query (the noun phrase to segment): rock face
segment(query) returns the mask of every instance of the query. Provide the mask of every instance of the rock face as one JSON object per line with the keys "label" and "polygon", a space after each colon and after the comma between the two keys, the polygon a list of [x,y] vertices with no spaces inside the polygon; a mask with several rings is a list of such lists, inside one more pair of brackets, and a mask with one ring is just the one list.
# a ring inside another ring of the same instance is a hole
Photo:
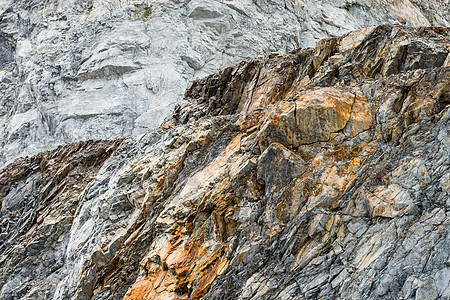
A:
{"label": "rock face", "polygon": [[246,59],[273,52],[285,53],[299,47],[313,47],[318,40],[368,26],[395,22],[413,26],[450,26],[449,0],[406,0],[398,1],[376,0],[319,1],[303,0],[240,1],[217,0],[167,1],[145,0],[0,0],[0,167],[20,156],[50,149],[58,145],[90,139],[106,139],[139,134],[161,123],[182,98],[183,92],[194,78],[199,78]]}
{"label": "rock face", "polygon": [[284,56],[275,55],[246,61],[191,84],[170,120],[161,126],[135,138],[128,138],[114,151],[120,141],[80,143],[16,162],[0,172],[1,210],[0,299],[445,299],[450,298],[450,135],[450,49],[448,28],[429,27],[414,29],[398,26],[369,27],[340,37],[323,40],[314,48],[293,51]]}
{"label": "rock face", "polygon": [[[64,248],[67,242],[71,228],[80,199],[80,195],[88,183],[96,176],[99,169],[104,162],[116,149],[121,141],[89,141],[60,147],[55,150],[43,153],[31,158],[18,159],[0,172],[0,196],[1,202],[0,221],[0,263],[1,267],[0,280],[0,299],[19,299],[23,297],[30,299],[43,299],[54,292],[43,292],[38,286],[36,290],[34,284],[51,287],[61,280],[57,271],[64,263],[65,259]],[[29,281],[32,277],[35,281]]]}

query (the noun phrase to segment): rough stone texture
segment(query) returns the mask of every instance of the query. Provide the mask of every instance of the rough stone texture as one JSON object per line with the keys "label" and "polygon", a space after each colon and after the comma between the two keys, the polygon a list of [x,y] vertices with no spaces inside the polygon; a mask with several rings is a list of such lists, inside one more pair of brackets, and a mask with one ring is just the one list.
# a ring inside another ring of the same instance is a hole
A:
{"label": "rough stone texture", "polygon": [[194,0],[190,1],[132,0],[0,0],[0,167],[21,155],[32,154],[63,144],[88,139],[103,139],[140,134],[162,122],[181,99],[184,90],[193,79],[202,77],[245,59],[277,52],[283,54],[299,47],[313,47],[318,40],[368,26],[389,23],[395,23],[413,26],[450,26],[449,0],[338,0],[252,0]]}
{"label": "rough stone texture", "polygon": [[[286,55],[249,60],[192,83],[170,120],[145,134],[126,139],[105,163],[91,182],[85,185],[102,161],[97,161],[85,174],[79,170],[74,173],[85,178],[71,182],[71,159],[64,159],[63,148],[50,155],[20,160],[0,172],[2,213],[0,221],[4,243],[0,265],[0,299],[362,299],[450,299],[450,161],[450,107],[449,28],[413,28],[397,26],[380,26],[321,41],[314,49],[294,50]],[[99,142],[70,148],[74,157],[95,157],[99,146],[105,159],[119,142]],[[38,194],[28,192],[36,179],[43,188]],[[61,189],[61,179],[70,182]]]}
{"label": "rough stone texture", "polygon": [[104,162],[115,150],[119,145],[121,141],[90,141],[59,147],[55,150],[45,152],[30,158],[22,158],[0,171],[0,299],[46,299],[54,293],[54,289],[61,279],[58,270],[65,262],[65,252],[71,228],[79,202],[81,194],[88,183],[93,179]]}

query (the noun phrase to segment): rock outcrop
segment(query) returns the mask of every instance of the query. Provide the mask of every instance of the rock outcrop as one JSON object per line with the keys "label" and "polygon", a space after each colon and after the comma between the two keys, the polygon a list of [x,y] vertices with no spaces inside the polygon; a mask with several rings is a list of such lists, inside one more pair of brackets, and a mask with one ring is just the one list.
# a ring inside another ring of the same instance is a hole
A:
{"label": "rock outcrop", "polygon": [[[450,57],[450,28],[426,27],[379,26],[320,41],[315,48],[295,50],[283,56],[275,55],[249,60],[194,82],[187,90],[183,101],[176,106],[172,118],[159,127],[139,136],[127,139],[111,154],[120,141],[87,143],[63,148],[47,154],[18,161],[0,172],[2,239],[0,270],[0,299],[363,299],[446,299],[450,297],[450,160]],[[30,182],[36,182],[38,194],[28,193]]]}
{"label": "rock outcrop", "polygon": [[140,134],[162,123],[182,97],[189,82],[246,59],[275,52],[284,53],[300,47],[314,47],[319,40],[369,26],[395,22],[412,26],[450,26],[449,0],[404,0],[400,1],[374,0],[319,1],[303,0],[240,1],[218,0],[167,1],[148,0],[0,0],[0,167],[20,156],[33,154],[59,145],[90,139],[108,139]]}
{"label": "rock outcrop", "polygon": [[34,292],[34,285],[40,285],[50,287],[62,279],[55,276],[55,272],[65,263],[64,251],[80,200],[80,196],[88,183],[94,179],[99,169],[107,158],[117,149],[121,141],[90,141],[59,147],[52,151],[43,152],[34,157],[18,159],[0,172],[0,263],[1,267],[0,280],[0,299],[18,299],[26,296],[27,299],[45,299],[48,293]]}

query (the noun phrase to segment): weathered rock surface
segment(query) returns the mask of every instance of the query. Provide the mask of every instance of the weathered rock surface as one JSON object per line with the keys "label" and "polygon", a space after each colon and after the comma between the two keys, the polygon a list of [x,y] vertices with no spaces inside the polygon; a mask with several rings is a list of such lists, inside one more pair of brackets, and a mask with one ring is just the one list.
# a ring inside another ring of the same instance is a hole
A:
{"label": "weathered rock surface", "polygon": [[404,0],[400,1],[374,0],[319,1],[305,0],[238,1],[220,0],[167,1],[147,0],[0,0],[0,167],[19,156],[32,154],[63,144],[90,139],[106,139],[139,134],[161,123],[181,99],[184,91],[192,79],[199,78],[246,59],[273,52],[285,53],[299,47],[313,47],[318,40],[368,26],[394,22],[414,26],[450,26],[449,0]]}
{"label": "weathered rock surface", "polygon": [[[54,178],[67,178],[61,152],[51,159],[32,158],[27,161],[53,161],[51,171],[40,171],[37,164],[19,162],[3,170],[0,176],[2,209],[0,224],[11,224],[0,264],[0,299],[361,299],[450,299],[450,152],[450,43],[450,29],[435,27],[413,29],[399,26],[379,26],[320,41],[315,48],[292,51],[283,57],[275,55],[246,61],[195,82],[187,89],[184,100],[176,107],[172,119],[157,128],[137,137],[126,139],[104,164],[90,183],[83,185],[91,176],[90,170],[77,187],[60,188],[56,181],[41,195],[59,195],[48,200],[28,200],[22,187],[34,176],[39,176],[41,185],[52,183]],[[105,158],[119,142],[97,142],[94,147],[103,147]],[[18,209],[35,214],[37,219],[52,221],[40,223],[20,212],[17,217],[9,216]],[[28,203],[43,203],[45,219],[39,215],[40,208]],[[14,199],[17,209],[11,209],[9,199]]]}
{"label": "weathered rock surface", "polygon": [[[119,147],[120,141],[90,141],[59,147],[55,150],[42,153],[34,157],[19,159],[0,172],[0,221],[0,263],[1,267],[0,278],[0,299],[18,299],[24,297],[28,299],[43,299],[53,294],[52,290],[61,279],[58,275],[58,269],[64,265],[65,257],[64,249],[67,245],[70,231],[80,199],[80,195],[88,183],[96,176],[99,169],[107,158]],[[40,290],[39,285],[46,286],[47,292]]]}

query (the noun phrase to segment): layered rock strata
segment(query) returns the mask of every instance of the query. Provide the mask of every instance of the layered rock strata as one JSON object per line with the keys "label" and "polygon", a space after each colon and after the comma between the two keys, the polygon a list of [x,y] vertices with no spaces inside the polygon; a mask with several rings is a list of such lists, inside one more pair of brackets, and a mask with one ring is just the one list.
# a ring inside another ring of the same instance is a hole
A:
{"label": "layered rock strata", "polygon": [[199,78],[246,59],[275,52],[285,53],[299,47],[313,47],[318,40],[369,26],[387,23],[402,23],[412,26],[450,26],[449,0],[410,1],[364,0],[328,1],[294,0],[249,1],[209,0],[175,1],[154,0],[0,0],[0,167],[20,156],[33,154],[59,145],[90,139],[107,139],[140,134],[162,122],[182,98],[184,91],[192,80]]}
{"label": "layered rock strata", "polygon": [[30,299],[43,299],[54,293],[50,292],[44,293],[34,286],[45,286],[49,288],[61,280],[59,276],[54,276],[65,261],[64,253],[82,193],[87,184],[95,178],[99,169],[107,158],[116,150],[120,143],[119,141],[89,141],[60,147],[52,151],[47,151],[30,158],[22,158],[0,171],[0,263],[1,267],[0,276],[0,299],[19,299],[23,297]]}
{"label": "layered rock strata", "polygon": [[[173,118],[157,128],[137,137],[126,139],[104,164],[90,183],[61,190],[57,182],[44,195],[67,193],[74,203],[57,197],[50,201],[43,224],[24,217],[22,210],[33,212],[39,221],[39,209],[20,209],[18,218],[4,217],[11,209],[6,199],[16,199],[21,208],[30,204],[20,188],[12,189],[38,173],[45,182],[52,182],[49,174],[20,161],[2,171],[2,224],[11,218],[14,225],[0,263],[0,299],[355,299],[445,299],[450,297],[450,194],[450,129],[450,29],[436,27],[412,28],[397,26],[379,26],[320,41],[315,48],[296,50],[284,56],[275,55],[246,61],[193,83],[174,112]],[[118,142],[97,142],[106,154],[111,152]],[[57,154],[52,160],[52,170],[65,170]],[[72,173],[56,171],[61,181]],[[52,256],[58,263],[40,266]],[[41,242],[37,244],[29,238],[38,234]],[[19,248],[26,256],[13,255]],[[66,213],[65,205],[71,206],[72,213]]]}

